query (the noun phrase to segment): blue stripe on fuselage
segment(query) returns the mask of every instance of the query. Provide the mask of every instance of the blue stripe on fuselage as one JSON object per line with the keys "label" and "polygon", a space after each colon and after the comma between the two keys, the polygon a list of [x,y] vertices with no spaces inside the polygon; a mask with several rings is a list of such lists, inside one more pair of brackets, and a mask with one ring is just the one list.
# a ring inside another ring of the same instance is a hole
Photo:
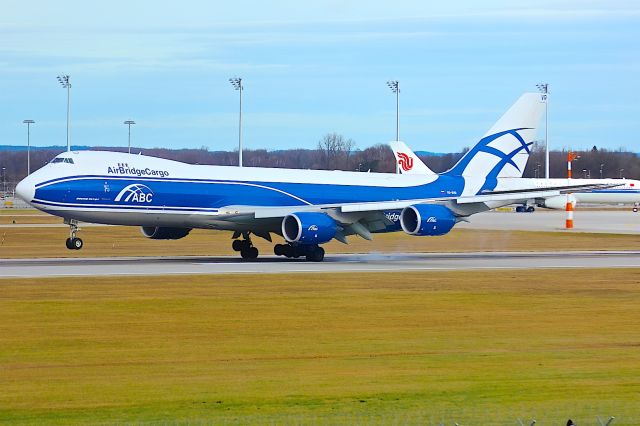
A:
{"label": "blue stripe on fuselage", "polygon": [[[65,203],[79,207],[83,205],[171,207],[202,209],[210,209],[233,205],[271,206],[289,206],[313,204],[334,204],[400,200],[404,199],[433,198],[459,195],[463,187],[463,179],[459,177],[440,176],[437,180],[427,184],[408,187],[393,187],[299,183],[206,180],[207,179],[129,178],[95,175],[97,176],[78,176],[55,179],[37,184],[34,198],[46,203]],[[122,195],[120,201],[115,201],[118,195],[130,185],[143,184],[151,195],[132,194],[127,201],[128,193]]]}

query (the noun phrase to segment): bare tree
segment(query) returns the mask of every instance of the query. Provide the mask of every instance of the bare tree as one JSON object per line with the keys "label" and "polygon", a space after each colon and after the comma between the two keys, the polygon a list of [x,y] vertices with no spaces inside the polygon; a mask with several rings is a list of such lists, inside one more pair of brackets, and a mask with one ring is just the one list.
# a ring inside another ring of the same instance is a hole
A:
{"label": "bare tree", "polygon": [[318,150],[320,158],[320,168],[329,170],[332,169],[341,169],[350,170],[351,168],[349,162],[351,153],[355,146],[355,142],[351,139],[345,139],[343,136],[336,133],[328,133],[318,143]]}

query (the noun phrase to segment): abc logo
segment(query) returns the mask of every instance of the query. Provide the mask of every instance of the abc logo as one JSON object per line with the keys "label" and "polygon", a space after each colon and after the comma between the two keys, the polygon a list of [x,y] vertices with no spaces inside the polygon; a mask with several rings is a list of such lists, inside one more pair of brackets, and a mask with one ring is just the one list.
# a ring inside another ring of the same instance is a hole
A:
{"label": "abc logo", "polygon": [[145,185],[139,184],[132,184],[122,189],[114,199],[115,202],[136,203],[151,203],[153,199],[153,192],[150,188]]}

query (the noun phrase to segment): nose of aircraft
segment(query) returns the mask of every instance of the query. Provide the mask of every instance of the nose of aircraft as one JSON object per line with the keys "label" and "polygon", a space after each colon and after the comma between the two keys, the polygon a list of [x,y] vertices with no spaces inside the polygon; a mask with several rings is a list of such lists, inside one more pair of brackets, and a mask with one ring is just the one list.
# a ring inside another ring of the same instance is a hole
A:
{"label": "nose of aircraft", "polygon": [[16,195],[27,203],[31,202],[35,194],[35,185],[33,181],[30,176],[28,176],[18,183],[16,187]]}

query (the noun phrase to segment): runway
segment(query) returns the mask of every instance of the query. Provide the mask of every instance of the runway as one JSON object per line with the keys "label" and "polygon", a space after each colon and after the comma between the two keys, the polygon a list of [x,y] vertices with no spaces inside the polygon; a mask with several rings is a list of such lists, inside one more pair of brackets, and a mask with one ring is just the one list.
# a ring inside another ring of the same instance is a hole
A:
{"label": "runway", "polygon": [[429,271],[570,268],[629,268],[640,267],[640,251],[582,251],[578,252],[535,252],[445,253],[381,253],[359,254],[328,254],[323,263],[317,263],[272,256],[265,256],[253,261],[244,261],[236,257],[148,257],[60,259],[36,259],[0,260],[0,277],[7,278],[79,277],[116,276],[184,275],[195,274],[248,274],[366,272]]}

